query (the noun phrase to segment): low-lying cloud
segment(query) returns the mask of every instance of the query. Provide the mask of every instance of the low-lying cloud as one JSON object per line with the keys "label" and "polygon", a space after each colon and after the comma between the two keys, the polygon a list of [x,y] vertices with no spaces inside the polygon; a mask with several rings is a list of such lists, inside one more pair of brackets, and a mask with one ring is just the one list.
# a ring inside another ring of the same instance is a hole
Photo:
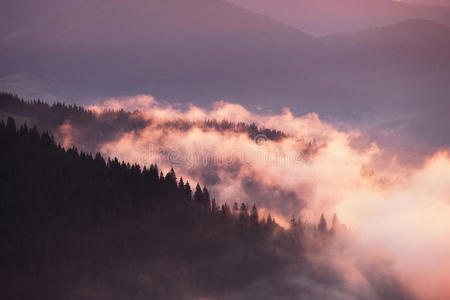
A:
{"label": "low-lying cloud", "polygon": [[[281,225],[287,226],[290,217],[295,216],[307,222],[316,222],[321,213],[331,217],[335,213],[350,228],[355,251],[341,265],[340,272],[351,272],[346,264],[357,259],[360,275],[376,261],[372,257],[384,257],[390,260],[388,273],[396,275],[420,299],[449,299],[450,291],[446,283],[450,275],[450,151],[444,150],[431,154],[412,165],[401,165],[395,152],[386,152],[375,143],[369,141],[357,130],[340,130],[331,124],[323,121],[314,112],[297,118],[287,108],[280,115],[265,115],[252,113],[240,105],[218,101],[208,110],[193,105],[179,106],[160,103],[150,96],[138,96],[133,98],[113,99],[89,107],[99,115],[104,114],[106,109],[137,111],[129,116],[143,121],[145,125],[138,129],[121,132],[117,137],[102,142],[97,149],[106,155],[146,166],[155,162],[166,171],[173,166],[179,175],[193,183],[200,182],[207,185],[212,195],[222,202],[248,202],[275,216]],[[240,130],[222,130],[201,126],[205,120],[226,120],[236,123],[243,122],[280,131],[286,134],[277,139],[270,138],[263,134],[250,135]],[[84,136],[77,131],[76,140],[72,134],[75,130],[68,122],[60,128],[61,137],[68,143],[78,143]],[[373,272],[374,280],[389,280],[387,275],[378,275]],[[308,279],[297,278],[300,284]]]}

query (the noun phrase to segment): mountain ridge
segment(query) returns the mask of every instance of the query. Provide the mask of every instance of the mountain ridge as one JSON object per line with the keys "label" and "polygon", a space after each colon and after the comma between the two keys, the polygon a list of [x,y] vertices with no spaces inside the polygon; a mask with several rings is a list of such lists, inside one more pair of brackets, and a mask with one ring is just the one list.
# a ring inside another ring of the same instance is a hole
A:
{"label": "mountain ridge", "polygon": [[[295,65],[299,65],[299,54],[303,53],[311,55],[315,53],[325,51],[326,47],[319,41],[298,30],[222,1],[189,0],[189,2],[176,0],[166,1],[151,1],[135,0],[132,5],[128,2],[114,0],[106,2],[98,0],[94,2],[83,2],[76,8],[68,11],[50,22],[46,22],[9,40],[0,44],[0,52],[6,60],[0,61],[3,71],[1,75],[6,76],[19,70],[58,81],[65,76],[70,78],[61,84],[70,85],[80,80],[85,82],[70,89],[74,93],[83,89],[96,88],[90,83],[95,80],[100,88],[106,90],[125,84],[128,94],[139,90],[149,82],[154,85],[167,78],[184,80],[188,77],[200,77],[197,81],[208,81],[217,76],[233,77],[241,73],[248,77],[257,78],[264,69],[276,72],[283,72]],[[66,69],[72,71],[68,74],[64,74]],[[277,56],[284,59],[274,61]],[[126,20],[121,23],[116,20]],[[200,6],[204,10],[197,10]]]}
{"label": "mountain ridge", "polygon": [[450,26],[450,8],[446,7],[415,4],[399,1],[381,0],[345,0],[341,1],[319,0],[283,0],[279,1],[267,0],[226,0],[252,11],[255,11],[273,18],[282,22],[315,34],[323,35],[340,32],[350,32],[372,27],[387,26],[412,18],[424,18],[445,24]]}

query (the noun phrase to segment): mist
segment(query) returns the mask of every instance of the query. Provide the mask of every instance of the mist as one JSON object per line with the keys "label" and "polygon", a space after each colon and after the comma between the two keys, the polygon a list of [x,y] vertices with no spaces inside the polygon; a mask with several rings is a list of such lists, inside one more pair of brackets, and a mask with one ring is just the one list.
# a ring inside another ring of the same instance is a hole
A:
{"label": "mist", "polygon": [[[288,228],[290,218],[295,217],[308,224],[315,223],[323,212],[329,224],[334,213],[350,231],[340,237],[339,246],[327,245],[325,253],[309,252],[310,260],[330,266],[343,281],[336,285],[336,291],[327,290],[329,294],[320,296],[320,285],[310,290],[314,298],[386,299],[375,290],[386,291],[386,286],[377,286],[385,281],[395,286],[389,299],[447,299],[450,293],[445,283],[450,274],[450,243],[447,238],[450,230],[450,152],[445,149],[438,149],[434,152],[423,156],[416,156],[408,161],[400,159],[401,152],[383,149],[355,128],[342,130],[313,113],[296,117],[287,108],[280,114],[271,115],[253,113],[240,105],[221,101],[214,103],[210,110],[191,105],[172,105],[159,102],[150,96],[141,95],[137,97],[113,99],[88,107],[99,116],[108,113],[106,109],[134,111],[130,118],[140,119],[145,125],[135,130],[127,130],[99,144],[97,149],[105,155],[141,165],[157,164],[167,171],[172,167],[185,179],[193,183],[200,182],[208,186],[212,196],[225,203],[244,202],[257,205],[265,215],[270,213],[282,227]],[[254,135],[238,130],[220,130],[204,126],[205,120],[242,122],[276,130],[285,134],[275,140],[259,133]],[[67,123],[59,128],[59,137],[67,148],[72,144],[83,144],[83,132]],[[279,274],[290,274],[290,281],[280,280],[279,284],[294,289],[306,285],[311,278],[292,277],[297,266],[290,266]],[[258,293],[260,283],[256,283],[235,298],[248,298],[249,293]]]}

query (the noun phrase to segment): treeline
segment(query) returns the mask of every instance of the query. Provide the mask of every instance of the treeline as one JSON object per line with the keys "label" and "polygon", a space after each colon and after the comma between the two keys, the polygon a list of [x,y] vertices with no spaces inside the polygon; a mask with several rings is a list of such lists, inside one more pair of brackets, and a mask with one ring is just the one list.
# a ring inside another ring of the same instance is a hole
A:
{"label": "treeline", "polygon": [[[105,286],[115,295],[108,299],[131,299],[140,293],[146,296],[161,299],[183,298],[188,293],[207,295],[235,290],[282,266],[286,258],[279,254],[283,247],[275,246],[281,229],[271,217],[261,218],[256,207],[235,203],[231,208],[225,204],[219,205],[210,197],[208,189],[197,184],[192,190],[189,182],[177,178],[173,169],[164,175],[155,165],[143,168],[113,159],[104,160],[100,154],[91,155],[72,148],[67,150],[56,144],[51,135],[23,125],[18,128],[11,117],[6,122],[0,121],[0,281],[4,299],[78,299],[83,299],[78,288],[88,285]],[[136,286],[136,277],[151,281],[143,287]],[[119,279],[132,278],[132,282],[113,283]]]}
{"label": "treeline", "polygon": [[[2,112],[3,116],[13,116],[17,119],[21,119],[16,121],[25,121],[29,124],[31,123],[39,127],[40,130],[53,132],[68,119],[73,119],[80,120],[80,122],[94,122],[96,119],[95,113],[88,110],[81,106],[75,105],[69,105],[59,102],[51,105],[40,100],[31,100],[27,101],[22,99],[15,95],[7,93],[0,93],[0,112]],[[124,114],[123,117],[127,117]]]}
{"label": "treeline", "polygon": [[209,119],[202,121],[192,121],[178,120],[165,122],[159,125],[159,127],[170,128],[176,129],[182,131],[186,131],[192,128],[199,128],[205,130],[214,130],[218,132],[223,132],[246,133],[250,138],[254,139],[260,137],[267,140],[271,140],[278,141],[289,136],[281,131],[267,128],[259,127],[254,123],[249,124],[242,122],[235,123],[230,121],[224,120],[219,121],[214,119]]}
{"label": "treeline", "polygon": [[[5,93],[0,93],[0,117],[14,116],[18,122],[26,123],[35,125],[41,130],[56,134],[61,125],[69,121],[71,125],[83,132],[83,146],[88,151],[95,152],[95,147],[98,143],[113,140],[122,133],[129,132],[133,130],[138,131],[151,124],[152,120],[146,119],[138,112],[129,112],[122,110],[105,110],[101,113],[97,114],[79,105],[68,105],[64,103],[58,102],[51,105],[40,100],[30,101],[26,101],[14,95]],[[260,135],[265,139],[278,141],[288,136],[281,131],[258,127],[255,123],[247,124],[243,122],[235,123],[224,120],[211,120],[197,121],[175,120],[161,123],[157,126],[175,130],[186,131],[192,128],[199,128],[203,130],[214,130],[220,132],[226,132],[245,133],[252,139]]]}

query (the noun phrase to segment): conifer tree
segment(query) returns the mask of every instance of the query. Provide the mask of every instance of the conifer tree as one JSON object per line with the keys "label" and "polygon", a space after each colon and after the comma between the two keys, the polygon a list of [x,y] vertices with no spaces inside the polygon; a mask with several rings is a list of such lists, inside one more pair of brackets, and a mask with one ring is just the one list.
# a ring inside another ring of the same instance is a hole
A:
{"label": "conifer tree", "polygon": [[317,227],[319,232],[321,233],[325,233],[327,230],[327,223],[325,218],[323,214],[321,214],[319,223]]}
{"label": "conifer tree", "polygon": [[189,182],[187,181],[184,188],[185,198],[187,201],[191,201],[192,199],[192,192]]}
{"label": "conifer tree", "polygon": [[250,217],[250,222],[253,227],[257,226],[259,222],[258,210],[257,209],[256,204],[254,204],[252,208],[252,211]]}
{"label": "conifer tree", "polygon": [[194,200],[196,204],[202,205],[203,203],[203,193],[201,188],[199,184],[200,183],[197,183],[194,194]]}

